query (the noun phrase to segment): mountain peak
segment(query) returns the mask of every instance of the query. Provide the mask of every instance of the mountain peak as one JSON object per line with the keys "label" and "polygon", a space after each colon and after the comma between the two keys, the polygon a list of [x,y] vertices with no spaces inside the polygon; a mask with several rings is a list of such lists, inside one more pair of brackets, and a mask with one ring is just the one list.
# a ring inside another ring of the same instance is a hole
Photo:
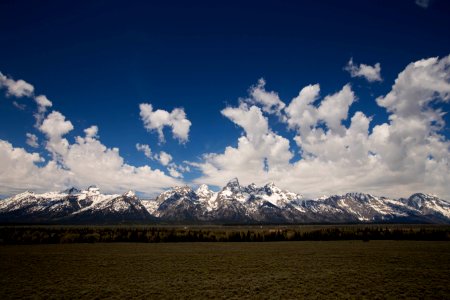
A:
{"label": "mountain peak", "polygon": [[210,193],[211,192],[208,186],[209,185],[203,184],[202,184],[197,188],[196,193],[197,194],[203,194],[201,195],[205,194],[205,195]]}
{"label": "mountain peak", "polygon": [[74,187],[72,187],[67,189],[66,189],[61,192],[67,194],[71,195],[76,194],[77,194],[81,192],[82,191]]}
{"label": "mountain peak", "polygon": [[239,182],[237,178],[232,178],[222,190],[228,190],[232,192],[233,193],[237,193],[241,192],[241,187]]}
{"label": "mountain peak", "polygon": [[269,194],[281,192],[281,189],[277,187],[273,181],[272,181],[268,183],[264,186],[264,188]]}
{"label": "mountain peak", "polygon": [[123,194],[123,196],[128,198],[132,198],[136,197],[136,195],[134,191],[129,190],[129,191]]}
{"label": "mountain peak", "polygon": [[220,192],[215,193],[205,184],[200,185],[195,192],[190,186],[179,186],[163,192],[154,200],[140,201],[132,190],[120,195],[102,195],[97,187],[93,186],[77,194],[75,187],[65,191],[74,194],[69,197],[66,193],[52,192],[37,194],[26,192],[0,201],[0,221],[35,220],[41,222],[43,217],[50,221],[71,220],[91,221],[91,216],[113,218],[110,220],[152,220],[158,218],[163,221],[171,221],[244,222],[277,222],[281,223],[312,222],[378,222],[403,220],[450,223],[450,203],[433,195],[418,193],[412,195],[408,198],[392,199],[360,193],[350,193],[319,198],[323,200],[302,199],[302,195],[279,189],[272,181],[260,188],[253,184],[241,187],[237,178],[233,178]]}
{"label": "mountain peak", "polygon": [[229,181],[226,186],[240,186],[239,181],[237,177],[235,177],[230,180]]}
{"label": "mountain peak", "polygon": [[97,186],[93,185],[92,185],[88,187],[86,193],[89,195],[98,195],[100,194],[100,190]]}

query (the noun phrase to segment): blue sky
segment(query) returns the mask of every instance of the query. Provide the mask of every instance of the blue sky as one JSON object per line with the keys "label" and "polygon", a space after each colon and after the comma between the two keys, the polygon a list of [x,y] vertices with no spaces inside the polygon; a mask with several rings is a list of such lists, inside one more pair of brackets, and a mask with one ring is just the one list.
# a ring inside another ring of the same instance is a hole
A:
{"label": "blue sky", "polygon": [[[34,87],[34,94],[17,98],[9,92],[4,82],[0,95],[0,139],[10,145],[1,158],[11,169],[4,168],[0,193],[6,195],[25,189],[46,190],[74,184],[83,185],[92,180],[107,192],[122,192],[121,173],[102,184],[101,174],[113,169],[102,169],[101,161],[108,163],[114,159],[98,157],[99,178],[75,170],[64,155],[51,148],[50,135],[35,118],[37,107],[33,97],[43,94],[53,103],[42,116],[47,119],[53,110],[61,113],[73,128],[58,138],[67,140],[70,149],[78,136],[85,136],[83,130],[95,124],[99,129],[95,139],[107,149],[118,148],[124,164],[137,168],[147,166],[153,171],[158,169],[166,174],[150,174],[126,181],[130,188],[150,196],[174,184],[196,184],[203,182],[219,187],[236,175],[244,183],[273,181],[285,188],[313,196],[357,190],[404,197],[416,188],[448,198],[450,191],[439,180],[449,167],[448,116],[441,117],[444,123],[438,130],[427,128],[422,135],[438,137],[444,141],[431,152],[430,140],[409,144],[392,144],[393,150],[418,149],[405,155],[412,161],[401,161],[386,183],[383,175],[394,160],[371,144],[366,153],[378,153],[376,165],[384,164],[386,168],[367,176],[370,180],[349,184],[320,182],[321,172],[354,182],[353,174],[367,174],[363,167],[348,174],[334,173],[333,168],[346,168],[341,161],[319,150],[331,145],[303,145],[294,138],[300,135],[300,123],[288,126],[290,115],[284,111],[277,113],[264,111],[262,103],[251,99],[240,105],[239,98],[253,98],[248,92],[263,77],[267,85],[261,90],[269,94],[273,90],[287,107],[305,85],[320,84],[320,96],[314,104],[318,107],[325,96],[336,93],[349,83],[354,95],[345,117],[339,120],[347,130],[355,113],[361,110],[370,120],[368,136],[376,125],[389,124],[390,107],[381,107],[375,100],[390,93],[396,77],[412,62],[433,57],[444,58],[450,54],[450,4],[445,0],[425,1],[404,0],[400,1],[253,1],[158,2],[148,1],[1,1],[0,6],[0,72],[9,79],[26,81]],[[170,125],[162,128],[166,142],[161,143],[157,131],[146,131],[140,113],[140,103],[151,103],[153,110],[171,111],[181,107],[190,125],[186,142],[173,137]],[[267,152],[288,140],[288,148],[279,153],[243,154],[237,138],[253,134],[265,135],[282,143],[261,145],[251,140],[252,146]],[[224,115],[223,109],[230,107],[249,116],[251,106],[257,107],[269,126],[269,132],[246,130],[243,120]],[[242,154],[270,160],[270,172],[262,173],[255,169],[258,163],[231,168],[226,160],[237,161],[225,153],[228,146]],[[351,57],[356,67],[381,65],[380,80],[370,81],[363,77],[353,77],[345,68]],[[443,98],[427,102],[426,107],[449,112],[448,93],[445,86],[436,92]],[[10,157],[16,148],[23,148],[23,155],[37,153],[41,158],[24,167]],[[48,172],[40,170],[53,160],[61,181],[50,176],[44,181],[23,178],[45,177]],[[310,176],[318,168],[314,164],[292,168],[298,161],[307,159],[320,158],[323,170]],[[149,158],[136,148],[137,143],[148,145],[152,153]],[[38,137],[38,148],[27,144],[27,132]],[[317,119],[316,127],[327,133],[330,129],[326,121]],[[171,155],[173,160],[165,165],[161,163],[161,150]],[[391,139],[418,139],[409,133],[394,137],[391,130]],[[435,159],[439,167],[422,166],[427,158]],[[169,175],[169,167],[184,176],[175,179]],[[26,171],[16,176],[6,174],[19,167]],[[448,76],[449,71],[444,62],[439,74]],[[342,137],[345,131],[336,128],[326,139],[334,133]],[[285,161],[270,159],[270,155],[286,157]],[[204,159],[207,153],[220,157]],[[417,163],[417,169],[409,169],[408,165]],[[421,153],[426,143],[429,153]],[[133,170],[133,176],[138,177],[140,171]],[[416,172],[422,172],[421,176],[411,176]],[[280,174],[291,178],[286,181]]]}

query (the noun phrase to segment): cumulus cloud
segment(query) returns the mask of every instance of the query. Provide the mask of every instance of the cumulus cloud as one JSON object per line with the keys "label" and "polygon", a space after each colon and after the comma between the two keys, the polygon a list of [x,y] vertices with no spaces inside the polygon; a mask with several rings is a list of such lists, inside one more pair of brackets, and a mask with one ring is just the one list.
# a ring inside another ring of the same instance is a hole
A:
{"label": "cumulus cloud", "polygon": [[177,169],[173,167],[169,167],[168,170],[170,175],[175,178],[181,178],[184,176],[178,171],[177,170]]}
{"label": "cumulus cloud", "polygon": [[258,104],[262,105],[263,112],[271,113],[280,114],[281,111],[285,106],[284,102],[282,102],[277,93],[272,91],[269,92],[264,89],[266,84],[265,80],[261,77],[256,85],[250,88],[250,96],[252,97],[247,100],[254,104]]}
{"label": "cumulus cloud", "polygon": [[51,140],[60,138],[64,135],[71,131],[74,127],[70,121],[66,120],[64,115],[57,111],[52,111],[43,122],[39,129]]}
{"label": "cumulus cloud", "polygon": [[204,182],[215,185],[223,185],[227,179],[237,176],[245,182],[255,181],[261,183],[269,181],[271,177],[271,174],[280,172],[289,167],[289,160],[294,156],[289,150],[289,140],[276,134],[269,129],[267,118],[263,116],[262,110],[255,106],[248,107],[246,104],[242,104],[236,108],[227,108],[222,111],[222,114],[244,129],[246,135],[239,137],[237,148],[228,146],[222,154],[213,153],[205,154],[201,163],[192,163],[192,165],[200,169],[204,175],[200,178],[196,179],[197,184]]}
{"label": "cumulus cloud", "polygon": [[34,87],[30,84],[23,80],[15,80],[5,75],[3,75],[0,71],[0,88],[5,88],[6,90],[7,96],[22,97],[27,96],[25,97],[30,97],[32,96],[34,91]]}
{"label": "cumulus cloud", "polygon": [[26,138],[27,136],[26,142],[28,145],[34,148],[38,148],[39,147],[38,138],[35,134],[27,133],[26,134]]}
{"label": "cumulus cloud", "polygon": [[53,157],[56,161],[60,161],[64,156],[69,148],[69,143],[67,139],[62,137],[66,134],[73,130],[74,127],[70,121],[66,120],[64,115],[57,111],[52,111],[42,123],[39,128],[40,131],[45,134],[48,140],[46,143],[46,149],[51,153]]}
{"label": "cumulus cloud", "polygon": [[87,139],[88,138],[98,138],[98,126],[94,125],[90,126],[92,127],[86,128],[84,131]]}
{"label": "cumulus cloud", "polygon": [[380,75],[381,69],[380,63],[377,63],[373,66],[368,65],[364,64],[357,65],[353,63],[353,58],[350,58],[349,62],[347,64],[344,69],[350,73],[351,77],[362,77],[366,79],[367,81],[371,82],[382,81],[381,74]]}
{"label": "cumulus cloud", "polygon": [[41,191],[58,190],[66,187],[65,177],[67,179],[67,171],[62,170],[53,160],[42,166],[37,166],[45,161],[38,153],[28,153],[25,149],[13,147],[11,143],[0,139],[0,164],[2,167],[0,171],[0,195],[8,195],[26,190]]}
{"label": "cumulus cloud", "polygon": [[[47,162],[37,153],[28,153],[25,149],[15,147],[9,142],[0,140],[0,163],[3,167],[0,171],[0,194],[6,195],[27,189],[38,191],[58,190],[71,186],[85,187],[94,184],[98,185],[104,192],[122,192],[131,188],[146,195],[152,195],[174,185],[183,184],[178,180],[169,176],[159,169],[152,169],[148,166],[136,167],[126,163],[120,154],[118,148],[109,148],[101,143],[98,137],[98,126],[92,126],[84,130],[86,136],[77,136],[74,143],[70,143],[64,136],[73,130],[73,124],[59,112],[54,111],[46,117],[39,129],[46,137],[46,148],[52,155],[52,159]],[[32,139],[32,135],[27,135]]]}
{"label": "cumulus cloud", "polygon": [[37,104],[37,111],[34,115],[36,119],[36,127],[39,127],[41,124],[45,116],[45,114],[48,108],[52,106],[52,102],[44,95],[40,95],[35,97],[35,101]]}
{"label": "cumulus cloud", "polygon": [[170,113],[167,111],[159,109],[154,111],[152,104],[143,103],[139,105],[140,111],[140,115],[145,127],[148,131],[155,131],[158,133],[160,142],[164,142],[165,140],[163,129],[167,126],[172,128],[172,134],[174,138],[178,139],[180,143],[186,143],[188,140],[191,123],[187,118],[183,108],[175,108]]}
{"label": "cumulus cloud", "polygon": [[159,154],[155,156],[155,160],[156,158],[163,166],[167,166],[172,160],[172,156],[169,153],[162,151],[161,150]]}
{"label": "cumulus cloud", "polygon": [[141,152],[143,152],[146,157],[150,159],[153,159],[152,154],[151,148],[148,146],[150,145],[142,144],[137,143],[136,145],[136,149]]}
{"label": "cumulus cloud", "polygon": [[237,176],[245,184],[253,182],[260,184],[273,180],[282,187],[313,197],[322,195],[358,191],[390,196],[408,196],[415,192],[433,193],[448,199],[450,194],[448,183],[450,179],[450,141],[440,132],[445,125],[441,105],[450,101],[450,56],[442,58],[429,58],[409,64],[398,76],[389,93],[376,99],[376,103],[387,111],[389,118],[388,123],[370,124],[374,121],[359,110],[349,116],[350,107],[356,101],[356,96],[348,84],[339,91],[321,98],[319,84],[306,86],[282,111],[284,121],[290,129],[296,132],[295,142],[299,148],[300,158],[293,161],[294,153],[289,140],[271,130],[263,109],[240,102],[238,107],[224,109],[221,113],[243,129],[244,135],[238,138],[237,147],[229,146],[221,153],[209,153],[204,155],[201,161],[191,164],[202,171],[202,176],[194,181],[221,186],[230,178]]}

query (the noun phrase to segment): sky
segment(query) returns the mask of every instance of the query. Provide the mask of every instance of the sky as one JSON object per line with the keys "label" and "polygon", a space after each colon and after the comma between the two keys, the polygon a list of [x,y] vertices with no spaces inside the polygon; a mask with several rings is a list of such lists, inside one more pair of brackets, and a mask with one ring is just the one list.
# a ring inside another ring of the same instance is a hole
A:
{"label": "sky", "polygon": [[442,0],[356,1],[41,1],[2,0],[0,6],[0,195],[7,196],[26,190],[39,192],[96,185],[105,193],[121,193],[132,189],[143,197],[151,197],[173,186],[206,184],[216,190],[236,176],[242,184],[275,182],[279,187],[311,197],[356,191],[394,197],[406,197],[416,192],[431,193],[450,200],[450,117],[446,114],[450,109],[450,2]]}

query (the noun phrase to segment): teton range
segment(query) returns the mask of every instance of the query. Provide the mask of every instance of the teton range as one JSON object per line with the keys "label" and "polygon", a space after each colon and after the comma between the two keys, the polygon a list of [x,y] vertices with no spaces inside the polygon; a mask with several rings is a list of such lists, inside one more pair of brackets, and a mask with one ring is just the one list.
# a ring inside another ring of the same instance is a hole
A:
{"label": "teton range", "polygon": [[131,191],[121,195],[102,195],[98,188],[91,186],[86,191],[73,188],[60,192],[52,192],[41,194],[25,192],[0,201],[0,223],[112,223],[151,222],[192,223],[196,222],[213,223],[337,223],[372,222],[403,222],[450,223],[450,203],[431,195],[416,193],[407,198],[394,199],[359,193],[350,193],[314,199],[307,199],[300,195],[279,188],[271,182],[261,187],[255,185],[241,186],[236,177],[218,192],[213,192],[205,185],[201,185],[196,191],[187,186],[176,187],[162,193],[154,200],[141,200]]}

